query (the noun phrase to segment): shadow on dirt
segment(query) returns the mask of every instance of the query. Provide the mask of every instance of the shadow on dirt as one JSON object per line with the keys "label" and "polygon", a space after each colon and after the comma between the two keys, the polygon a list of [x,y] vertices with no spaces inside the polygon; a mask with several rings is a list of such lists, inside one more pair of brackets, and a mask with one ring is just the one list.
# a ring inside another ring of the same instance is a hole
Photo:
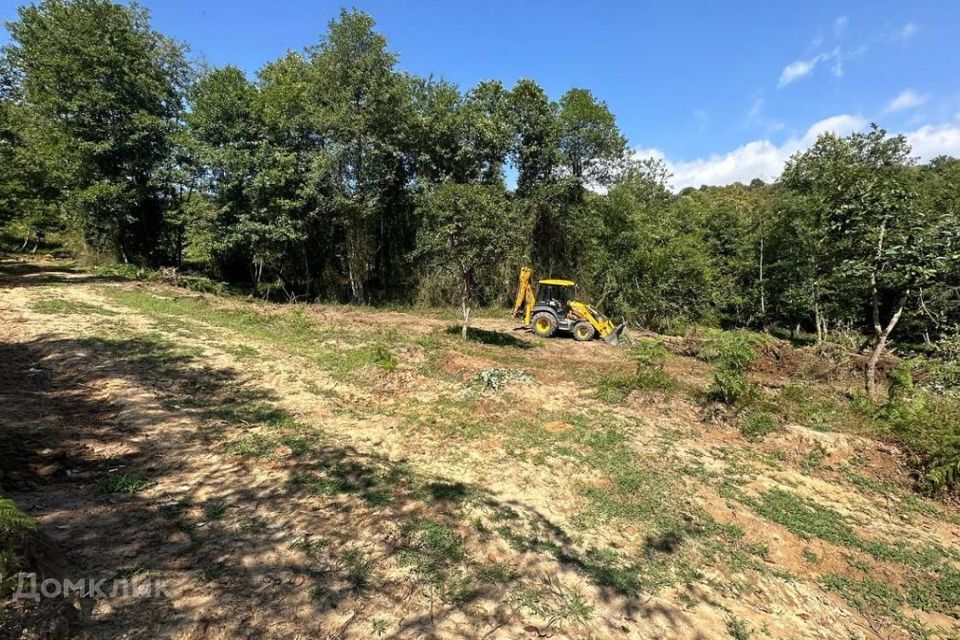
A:
{"label": "shadow on dirt", "polygon": [[[493,494],[464,483],[418,475],[402,462],[344,447],[318,425],[308,424],[274,406],[275,397],[249,383],[238,370],[210,366],[196,353],[150,334],[127,339],[39,337],[28,342],[0,342],[0,488],[29,514],[42,520],[45,531],[60,545],[78,577],[161,581],[171,597],[119,597],[98,608],[83,630],[94,637],[115,637],[136,628],[151,636],[289,637],[296,634],[342,636],[360,619],[366,626],[379,610],[407,610],[412,596],[428,614],[407,616],[386,635],[433,634],[454,614],[459,622],[443,628],[445,637],[475,638],[497,631],[524,613],[512,594],[543,579],[535,553],[545,552],[594,583],[628,617],[657,616],[673,626],[685,623],[682,610],[655,611],[639,596],[648,589],[638,564],[622,568],[600,550],[581,551],[562,528],[526,505],[499,501]],[[506,567],[473,550],[499,537],[516,551]],[[499,332],[476,330],[481,339],[508,346],[533,346]],[[492,527],[470,527],[464,519],[468,505],[482,509]],[[593,619],[590,628],[603,634],[623,634],[622,621]],[[651,543],[657,553],[671,552],[670,540]],[[24,269],[19,278],[46,271]],[[360,638],[370,634],[368,628],[354,630]],[[482,601],[497,603],[487,607],[472,606]]]}
{"label": "shadow on dirt", "polygon": [[[467,341],[488,345],[503,347],[511,347],[521,349],[532,349],[537,347],[537,344],[530,341],[519,338],[504,332],[473,327],[469,327],[467,334]],[[445,330],[448,335],[460,336],[462,329],[460,326],[450,326]]]}
{"label": "shadow on dirt", "polygon": [[7,288],[12,288],[52,286],[64,284],[81,284],[115,282],[127,281],[120,276],[96,275],[72,267],[54,264],[48,265],[11,260],[0,260],[0,289]]}

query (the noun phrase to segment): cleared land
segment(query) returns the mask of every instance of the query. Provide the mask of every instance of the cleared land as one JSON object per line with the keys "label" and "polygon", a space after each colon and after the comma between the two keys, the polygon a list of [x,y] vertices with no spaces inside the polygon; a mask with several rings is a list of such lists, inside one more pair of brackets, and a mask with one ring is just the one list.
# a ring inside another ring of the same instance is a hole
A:
{"label": "cleared land", "polygon": [[[74,575],[162,581],[171,597],[102,599],[93,603],[84,631],[94,637],[740,638],[956,638],[960,631],[960,510],[915,495],[895,449],[873,439],[849,398],[859,379],[846,363],[783,344],[763,354],[750,373],[775,411],[779,424],[731,416],[705,400],[711,367],[688,354],[685,341],[671,342],[663,379],[638,390],[628,350],[564,340],[536,341],[503,318],[481,318],[469,342],[460,341],[451,316],[326,305],[283,306],[95,275],[52,260],[0,264],[0,487],[58,543]],[[5,614],[28,615],[14,605]]]}

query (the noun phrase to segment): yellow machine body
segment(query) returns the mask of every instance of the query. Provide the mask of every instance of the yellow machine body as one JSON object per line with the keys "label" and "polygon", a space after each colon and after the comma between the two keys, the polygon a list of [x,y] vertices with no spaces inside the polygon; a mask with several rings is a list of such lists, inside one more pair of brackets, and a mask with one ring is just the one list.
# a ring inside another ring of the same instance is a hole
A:
{"label": "yellow machine body", "polygon": [[552,337],[558,331],[570,332],[578,341],[586,341],[598,336],[610,344],[618,344],[624,329],[624,324],[616,326],[600,312],[585,302],[576,299],[576,283],[570,280],[560,279],[544,279],[539,281],[535,292],[532,283],[532,268],[525,266],[520,271],[518,286],[513,312],[515,318],[523,311],[523,324],[541,337]]}

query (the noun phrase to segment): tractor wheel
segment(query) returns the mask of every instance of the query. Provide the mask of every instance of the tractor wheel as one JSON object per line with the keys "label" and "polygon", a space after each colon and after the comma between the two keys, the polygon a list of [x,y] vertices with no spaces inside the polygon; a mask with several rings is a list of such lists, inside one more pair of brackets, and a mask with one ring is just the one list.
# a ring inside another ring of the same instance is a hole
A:
{"label": "tractor wheel", "polygon": [[578,341],[588,341],[594,338],[596,332],[594,327],[588,321],[578,321],[573,328],[573,336]]}
{"label": "tractor wheel", "polygon": [[531,321],[531,328],[537,335],[543,338],[549,338],[555,334],[557,327],[557,320],[552,314],[544,312],[535,314]]}

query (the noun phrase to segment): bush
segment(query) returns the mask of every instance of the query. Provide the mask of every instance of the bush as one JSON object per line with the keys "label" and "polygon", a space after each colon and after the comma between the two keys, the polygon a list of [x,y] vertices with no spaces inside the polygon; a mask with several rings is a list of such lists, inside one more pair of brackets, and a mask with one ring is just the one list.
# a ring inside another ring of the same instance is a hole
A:
{"label": "bush", "polygon": [[920,486],[928,490],[935,490],[960,484],[960,402],[957,398],[940,395],[914,385],[912,373],[917,364],[911,361],[900,366],[891,374],[887,402],[877,413],[876,417],[888,434],[898,440],[917,460],[920,471]]}
{"label": "bush", "polygon": [[710,342],[701,349],[699,356],[712,364],[714,368],[713,383],[708,392],[709,398],[726,404],[735,404],[749,399],[756,391],[747,374],[747,369],[757,356],[756,348],[766,341],[762,336],[741,331],[721,333],[716,340]]}
{"label": "bush", "polygon": [[631,351],[630,356],[637,365],[634,380],[634,388],[661,390],[669,390],[675,388],[677,384],[676,380],[664,370],[664,366],[669,356],[669,352],[662,342],[642,342]]}
{"label": "bush", "polygon": [[923,384],[933,392],[960,398],[960,326],[956,326],[950,334],[943,336],[934,349],[934,358],[928,363],[928,380]]}

